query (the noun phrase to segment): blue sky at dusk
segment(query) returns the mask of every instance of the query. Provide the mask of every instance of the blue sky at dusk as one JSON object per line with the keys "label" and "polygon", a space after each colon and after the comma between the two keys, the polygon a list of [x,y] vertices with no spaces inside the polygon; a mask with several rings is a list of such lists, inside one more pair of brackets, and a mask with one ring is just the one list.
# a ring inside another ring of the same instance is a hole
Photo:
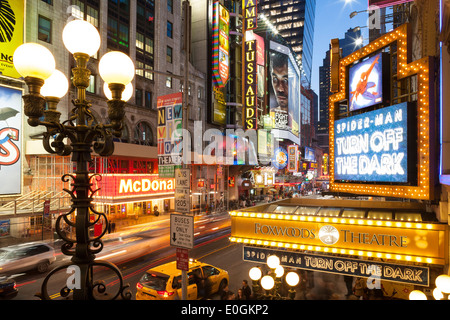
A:
{"label": "blue sky at dusk", "polygon": [[[368,9],[368,0],[354,0],[350,1],[340,0],[317,0],[316,5],[313,56],[312,82],[311,87],[319,96],[319,68],[322,64],[326,52],[329,48],[330,40],[334,38],[343,38],[347,29],[358,27],[366,27],[368,22],[367,17],[367,13],[360,13],[351,20],[350,13],[354,11],[362,11]],[[367,28],[361,28],[365,46],[368,42]]]}

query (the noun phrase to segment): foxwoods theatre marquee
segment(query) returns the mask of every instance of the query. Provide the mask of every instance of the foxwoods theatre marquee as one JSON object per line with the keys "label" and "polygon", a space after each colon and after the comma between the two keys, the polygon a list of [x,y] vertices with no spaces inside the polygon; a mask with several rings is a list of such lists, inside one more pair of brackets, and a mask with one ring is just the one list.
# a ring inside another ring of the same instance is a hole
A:
{"label": "foxwoods theatre marquee", "polygon": [[409,25],[405,24],[346,57],[332,56],[332,69],[336,70],[334,81],[338,86],[329,101],[330,127],[330,189],[334,194],[410,199],[415,201],[369,201],[340,198],[330,199],[292,198],[238,211],[230,212],[232,225],[230,242],[242,244],[243,260],[265,264],[269,255],[276,254],[280,259],[283,266],[287,267],[371,278],[375,276],[389,284],[408,286],[411,292],[416,286],[429,287],[434,285],[434,278],[441,273],[448,262],[448,225],[439,223],[434,214],[430,213],[425,200],[434,200],[435,165],[431,160],[435,158],[435,148],[431,142],[435,139],[434,89],[432,76],[434,64],[430,56],[411,62]]}

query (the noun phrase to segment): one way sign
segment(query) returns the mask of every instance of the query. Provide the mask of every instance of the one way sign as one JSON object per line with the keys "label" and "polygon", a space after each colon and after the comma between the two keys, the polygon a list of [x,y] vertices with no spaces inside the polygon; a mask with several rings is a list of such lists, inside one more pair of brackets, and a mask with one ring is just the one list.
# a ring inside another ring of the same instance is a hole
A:
{"label": "one way sign", "polygon": [[176,214],[171,214],[170,219],[170,242],[171,246],[174,246],[182,248],[191,249],[194,247],[194,218],[192,215]]}

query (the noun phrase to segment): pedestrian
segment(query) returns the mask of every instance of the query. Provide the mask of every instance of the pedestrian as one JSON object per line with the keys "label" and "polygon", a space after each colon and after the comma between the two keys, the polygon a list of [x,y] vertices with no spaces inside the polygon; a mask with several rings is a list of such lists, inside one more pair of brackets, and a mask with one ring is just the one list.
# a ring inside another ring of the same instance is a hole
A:
{"label": "pedestrian", "polygon": [[346,285],[347,291],[346,297],[347,295],[347,297],[351,295],[352,295],[353,291],[353,278],[352,276],[344,275],[344,280]]}
{"label": "pedestrian", "polygon": [[242,282],[242,286],[243,285],[241,289],[243,292],[243,293],[247,300],[249,300],[251,297],[251,293],[252,295],[251,289],[248,284],[248,282],[245,278]]}
{"label": "pedestrian", "polygon": [[366,299],[366,294],[367,286],[365,278],[359,277],[355,280],[355,283],[353,289],[353,294],[360,300]]}
{"label": "pedestrian", "polygon": [[236,297],[236,300],[248,300],[246,296],[244,294],[242,289],[238,289],[238,293]]}
{"label": "pedestrian", "polygon": [[234,295],[229,289],[228,284],[223,290],[221,296],[221,300],[231,300],[228,298],[232,295]]}

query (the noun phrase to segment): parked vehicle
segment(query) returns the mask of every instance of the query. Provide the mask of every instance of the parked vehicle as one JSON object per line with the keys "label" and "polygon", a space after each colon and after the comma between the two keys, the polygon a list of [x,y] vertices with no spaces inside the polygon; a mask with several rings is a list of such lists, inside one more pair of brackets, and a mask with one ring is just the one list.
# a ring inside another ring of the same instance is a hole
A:
{"label": "parked vehicle", "polygon": [[33,270],[36,270],[41,273],[46,272],[51,264],[56,260],[54,248],[47,244],[42,242],[30,242],[32,243],[27,243],[16,245],[0,248],[0,273],[8,275],[15,273]]}
{"label": "parked vehicle", "polygon": [[[174,261],[148,270],[142,277],[137,284],[136,300],[179,300],[182,296],[182,272],[176,266],[176,262]],[[189,264],[187,294],[186,293],[187,300],[195,300],[209,297],[216,293],[220,293],[226,286],[229,282],[229,276],[227,271],[211,265],[197,261],[190,261]]]}

